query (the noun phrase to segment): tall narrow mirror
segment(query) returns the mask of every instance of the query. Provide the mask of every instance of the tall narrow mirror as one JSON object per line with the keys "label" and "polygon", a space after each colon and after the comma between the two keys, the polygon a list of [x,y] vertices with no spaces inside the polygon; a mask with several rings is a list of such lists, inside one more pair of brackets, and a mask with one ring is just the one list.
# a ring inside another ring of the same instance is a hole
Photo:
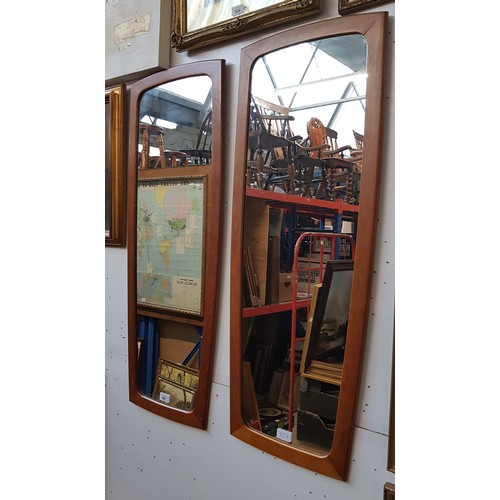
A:
{"label": "tall narrow mirror", "polygon": [[222,131],[222,81],[223,61],[215,60],[175,67],[141,80],[131,87],[129,154],[128,216],[129,394],[131,401],[148,410],[175,421],[206,429],[215,335],[221,225]]}
{"label": "tall narrow mirror", "polygon": [[238,125],[233,206],[231,288],[231,433],[240,439],[282,459],[338,479],[347,479],[366,332],[376,229],[381,151],[383,64],[386,12],[326,20],[288,30],[257,42],[242,49],[239,86]]}

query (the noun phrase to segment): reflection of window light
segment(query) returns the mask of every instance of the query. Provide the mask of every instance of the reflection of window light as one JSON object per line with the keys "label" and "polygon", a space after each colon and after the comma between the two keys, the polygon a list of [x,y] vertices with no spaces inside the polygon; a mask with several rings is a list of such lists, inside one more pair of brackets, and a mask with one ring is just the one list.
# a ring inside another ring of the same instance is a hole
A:
{"label": "reflection of window light", "polygon": [[210,76],[205,75],[195,77],[185,78],[178,80],[169,82],[166,84],[159,87],[168,92],[196,101],[194,102],[204,103],[211,89],[212,83]]}
{"label": "reflection of window light", "polygon": [[139,120],[143,123],[153,124],[160,127],[168,129],[175,129],[177,128],[177,124],[173,122],[159,118],[158,117],[155,121],[150,115],[145,115]]}
{"label": "reflection of window light", "polygon": [[[150,156],[158,156],[160,151],[158,147],[150,146],[149,151]],[[142,144],[139,143],[138,146],[138,152],[141,153],[143,149],[143,148]]]}
{"label": "reflection of window light", "polygon": [[166,120],[161,119],[157,119],[156,124],[157,125],[164,128],[169,129],[175,129],[177,128],[177,124],[173,122]]}
{"label": "reflection of window light", "polygon": [[297,90],[301,89],[305,87],[316,86],[316,85],[335,80],[348,80],[354,83],[358,84],[366,81],[367,73],[363,71],[358,71],[360,72],[356,72],[343,75],[326,78],[309,82],[305,82],[294,85],[277,88],[275,90],[276,93],[280,93],[284,91]]}

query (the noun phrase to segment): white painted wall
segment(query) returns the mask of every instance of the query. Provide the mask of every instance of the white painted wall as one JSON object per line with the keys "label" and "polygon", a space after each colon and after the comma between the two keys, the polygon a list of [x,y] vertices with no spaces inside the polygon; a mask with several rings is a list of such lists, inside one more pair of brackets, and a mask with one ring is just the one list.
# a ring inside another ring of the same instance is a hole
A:
{"label": "white painted wall", "polygon": [[[227,64],[226,141],[224,190],[225,210],[219,317],[208,427],[206,431],[190,428],[147,412],[128,401],[126,266],[126,249],[106,248],[105,260],[106,270],[106,485],[106,500],[284,500],[307,499],[370,500],[383,498],[383,486],[386,481],[395,482],[394,474],[387,471],[388,432],[394,307],[394,261],[395,245],[394,186],[395,168],[394,145],[394,4],[390,3],[374,10],[387,10],[390,14],[388,45],[387,89],[381,195],[373,287],[365,360],[349,477],[347,482],[338,481],[298,467],[269,455],[240,441],[229,434],[229,366],[230,228],[233,178],[232,169],[236,131],[236,114],[239,55],[242,47],[266,35],[262,32],[218,46],[190,53],[170,53],[170,66],[207,59],[224,58]],[[325,1],[321,18],[337,17],[337,1]]]}

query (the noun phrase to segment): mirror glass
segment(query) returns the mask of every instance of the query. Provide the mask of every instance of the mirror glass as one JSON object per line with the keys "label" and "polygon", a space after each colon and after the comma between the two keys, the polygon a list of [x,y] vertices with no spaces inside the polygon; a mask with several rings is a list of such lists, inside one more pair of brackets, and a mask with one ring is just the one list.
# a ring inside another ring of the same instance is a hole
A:
{"label": "mirror glass", "polygon": [[[362,35],[347,35],[297,44],[257,58],[251,74],[251,87],[246,204],[244,219],[244,250],[250,271],[244,278],[243,334],[244,338],[243,370],[250,370],[252,383],[242,397],[249,401],[255,398],[257,408],[244,416],[247,425],[273,437],[281,436],[293,445],[318,454],[325,454],[332,446],[341,381],[348,318],[361,179],[362,150],[356,147],[354,131],[360,136],[364,134],[366,87],[366,41]],[[328,262],[348,261],[352,265],[325,276]],[[307,328],[309,317],[316,330]],[[311,306],[313,291],[315,295],[315,311]],[[293,393],[289,389],[291,376],[294,381]],[[312,322],[320,313],[324,321]],[[340,289],[334,285],[340,281],[345,285]],[[316,288],[328,276],[328,283]],[[297,287],[293,286],[295,276],[298,280]]]}
{"label": "mirror glass", "polygon": [[[205,185],[203,177],[173,177],[168,175],[162,178],[138,178],[137,244],[137,301],[139,308],[137,336],[143,350],[142,369],[138,372],[140,392],[162,404],[182,410],[192,411],[195,407],[199,376],[199,351],[201,347],[202,327],[147,315],[147,310],[202,314],[203,232]],[[160,85],[145,92],[140,101],[138,146],[139,170],[149,170],[211,163],[211,79],[207,76],[196,76]]]}
{"label": "mirror glass", "polygon": [[[207,76],[198,76],[171,82],[158,86],[146,92],[141,99],[140,108],[140,122],[138,142],[138,148],[140,161],[138,167],[141,169],[190,165],[211,163],[211,122],[212,106],[211,79]],[[163,157],[159,154],[161,145],[163,145]]]}
{"label": "mirror glass", "polygon": [[211,176],[221,176],[221,138],[212,130],[220,130],[221,114],[220,103],[222,62],[214,61],[173,68],[140,81],[131,87],[131,115],[137,119],[130,131],[129,175],[129,348],[133,362],[130,367],[130,396],[132,401],[160,415],[205,429],[207,414],[212,362],[218,268],[218,255],[221,194],[218,185],[210,181]]}
{"label": "mirror glass", "polygon": [[307,135],[307,122],[313,117],[320,119],[324,126],[334,129],[337,133],[337,141],[339,145],[354,144],[353,130],[364,133],[366,85],[366,41],[362,35],[346,35],[341,37],[337,37],[303,43],[272,52],[257,59],[252,71],[251,83],[253,96],[286,108],[293,119],[289,130],[305,139]]}
{"label": "mirror glass", "polygon": [[[368,270],[372,261],[380,154],[379,141],[381,118],[380,96],[384,13],[317,22],[270,37],[242,50],[239,109],[247,109],[247,116],[241,117],[239,129],[248,131],[236,145],[237,165],[241,165],[240,185],[235,185],[233,215],[232,346],[239,363],[232,378],[232,433],[249,443],[289,461],[345,480],[353,431],[369,300],[366,293],[372,278]],[[369,64],[368,52],[374,50]]]}

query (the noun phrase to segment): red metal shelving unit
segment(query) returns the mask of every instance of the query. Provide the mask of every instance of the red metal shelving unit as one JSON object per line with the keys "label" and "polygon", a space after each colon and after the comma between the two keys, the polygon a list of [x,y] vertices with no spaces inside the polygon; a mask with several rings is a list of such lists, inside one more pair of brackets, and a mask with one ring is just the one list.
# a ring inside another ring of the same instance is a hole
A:
{"label": "red metal shelving unit", "polygon": [[[288,429],[291,433],[293,426],[294,399],[295,364],[296,334],[297,309],[304,306],[300,305],[304,300],[298,298],[298,293],[299,271],[306,272],[308,277],[307,282],[307,290],[306,294],[310,298],[312,292],[311,281],[311,276],[318,275],[318,284],[322,283],[324,267],[326,260],[335,260],[335,241],[338,239],[344,239],[350,246],[350,253],[349,258],[354,260],[355,254],[355,245],[353,237],[349,234],[337,233],[333,233],[303,232],[297,239],[294,250],[292,305],[291,309],[292,313],[292,317],[290,347],[290,360],[289,379],[290,383],[288,407],[289,414],[288,421]],[[309,240],[309,253],[305,262],[307,265],[299,268],[299,251],[303,242],[307,237]],[[312,261],[312,256],[316,240],[319,244],[319,262]],[[325,254],[325,241],[330,241],[330,251]],[[309,309],[310,299],[308,299],[308,308],[306,317],[309,317]],[[317,282],[312,282],[313,287]]]}
{"label": "red metal shelving unit", "polygon": [[[333,230],[338,232],[319,230],[315,231],[290,228],[296,234],[300,233],[294,245],[289,246],[293,249],[293,265],[292,269],[293,281],[292,300],[287,302],[243,308],[243,318],[249,318],[291,310],[292,316],[290,348],[289,393],[288,410],[289,414],[288,423],[288,429],[291,433],[293,427],[295,360],[296,342],[304,339],[296,339],[297,310],[306,308],[306,317],[308,317],[311,300],[312,283],[310,278],[315,272],[318,276],[317,284],[322,282],[324,267],[327,260],[333,260],[339,257],[337,240],[343,240],[350,248],[349,259],[354,259],[355,245],[353,237],[349,234],[340,232],[342,221],[351,221],[356,222],[359,209],[358,205],[352,205],[339,200],[328,200],[305,197],[246,187],[246,196],[264,200],[270,206],[298,216],[316,217],[322,219],[340,220],[340,224],[334,225]],[[308,275],[307,290],[298,296],[299,271]],[[299,270],[299,249],[307,238],[309,239],[309,251],[306,257],[302,257],[302,265]],[[315,243],[319,244],[319,263],[311,260]],[[329,251],[325,251],[325,242],[329,242]]]}

